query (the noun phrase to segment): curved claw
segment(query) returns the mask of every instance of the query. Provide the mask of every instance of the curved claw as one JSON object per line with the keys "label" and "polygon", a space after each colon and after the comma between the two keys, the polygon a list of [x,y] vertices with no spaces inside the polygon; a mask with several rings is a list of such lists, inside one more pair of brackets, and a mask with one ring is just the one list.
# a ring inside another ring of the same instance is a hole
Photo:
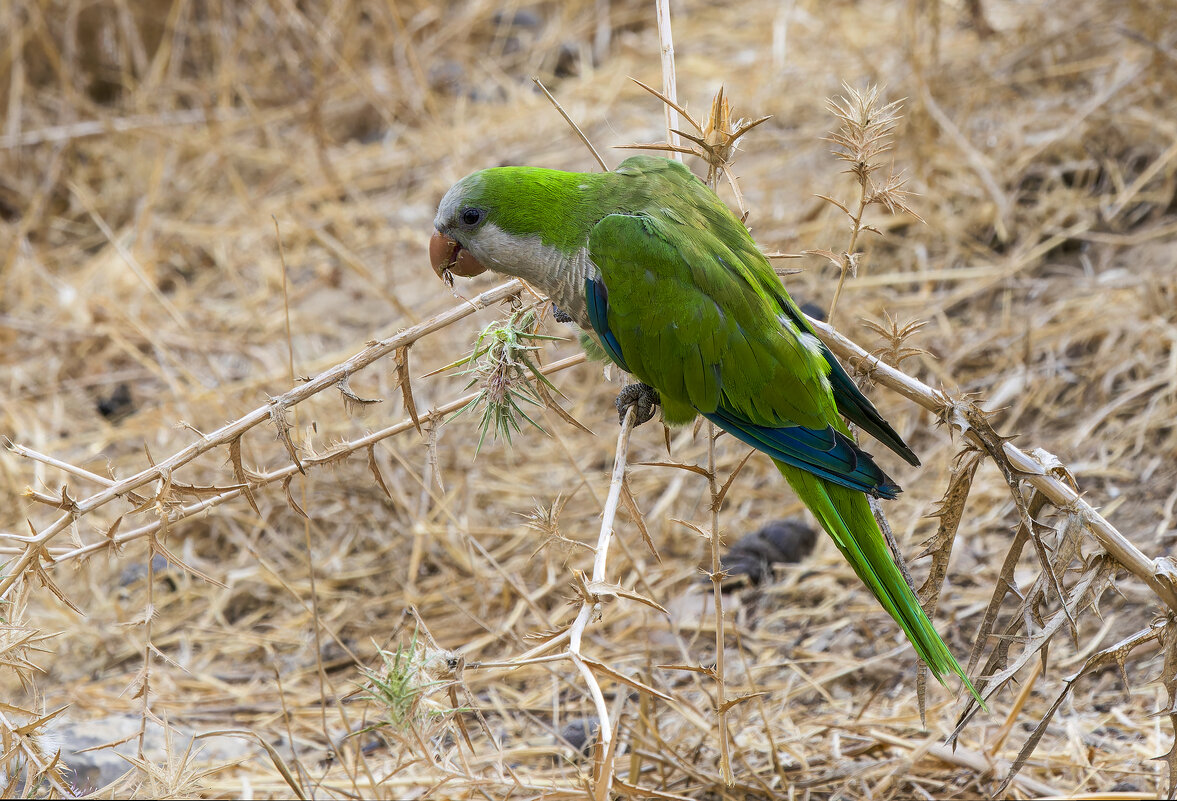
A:
{"label": "curved claw", "polygon": [[627,411],[632,407],[634,411],[634,426],[640,425],[653,418],[655,407],[660,406],[660,397],[656,389],[644,383],[636,383],[625,386],[618,394],[615,403],[619,416],[619,422],[624,423]]}
{"label": "curved claw", "polygon": [[553,304],[552,307],[553,317],[557,322],[566,323],[573,323],[573,318],[569,314]]}

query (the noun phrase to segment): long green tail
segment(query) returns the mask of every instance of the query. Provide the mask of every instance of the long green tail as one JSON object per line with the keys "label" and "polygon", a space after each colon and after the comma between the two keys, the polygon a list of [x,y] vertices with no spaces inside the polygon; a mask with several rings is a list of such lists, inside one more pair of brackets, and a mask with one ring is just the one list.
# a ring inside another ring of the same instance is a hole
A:
{"label": "long green tail", "polygon": [[814,514],[861,579],[905,633],[917,652],[941,684],[945,684],[944,677],[949,671],[959,676],[978,703],[985,709],[984,702],[929,620],[893,559],[864,494],[832,483],[805,471],[774,460],[778,468],[800,498]]}

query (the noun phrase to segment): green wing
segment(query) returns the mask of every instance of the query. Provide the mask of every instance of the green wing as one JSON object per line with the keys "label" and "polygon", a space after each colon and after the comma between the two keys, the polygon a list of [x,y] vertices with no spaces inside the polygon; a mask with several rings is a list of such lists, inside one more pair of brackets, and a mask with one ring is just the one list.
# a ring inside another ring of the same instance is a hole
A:
{"label": "green wing", "polygon": [[827,374],[831,368],[816,337],[798,326],[782,308],[782,299],[766,289],[759,268],[777,280],[738,221],[731,218],[740,235],[734,241],[715,235],[729,233],[707,218],[690,223],[690,216],[705,218],[712,209],[695,206],[684,211],[661,209],[659,214],[611,214],[600,221],[590,233],[589,254],[602,276],[586,285],[590,319],[607,352],[622,367],[659,391],[667,422],[683,423],[700,413],[736,437],[776,459],[846,487],[884,497],[895,497],[899,487],[846,434]]}
{"label": "green wing", "polygon": [[652,216],[613,214],[602,219],[590,233],[589,252],[608,294],[607,325],[630,372],[659,390],[671,422],[686,422],[697,412],[713,412],[723,406],[759,425],[825,428],[838,418],[826,375],[827,363],[803,342],[795,325],[784,317],[778,303],[736,272],[742,259],[708,230],[692,230],[698,242],[685,237],[684,225],[668,225]]}

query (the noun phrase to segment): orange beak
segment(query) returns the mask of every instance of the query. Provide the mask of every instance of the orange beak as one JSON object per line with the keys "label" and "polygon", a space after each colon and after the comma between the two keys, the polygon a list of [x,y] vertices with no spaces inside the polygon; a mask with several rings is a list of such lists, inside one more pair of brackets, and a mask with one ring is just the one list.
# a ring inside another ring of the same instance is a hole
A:
{"label": "orange beak", "polygon": [[430,261],[434,270],[444,281],[451,282],[447,275],[451,273],[465,277],[472,277],[485,272],[487,268],[477,261],[475,257],[455,240],[436,231],[431,238],[429,246]]}

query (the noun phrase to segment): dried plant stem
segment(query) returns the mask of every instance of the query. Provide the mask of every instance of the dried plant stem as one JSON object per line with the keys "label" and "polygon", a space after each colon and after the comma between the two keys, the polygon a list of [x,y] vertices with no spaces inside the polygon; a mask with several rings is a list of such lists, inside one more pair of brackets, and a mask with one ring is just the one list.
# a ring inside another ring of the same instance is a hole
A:
{"label": "dried plant stem", "polygon": [[719,483],[716,476],[715,441],[717,435],[714,424],[708,422],[708,479],[712,517],[710,534],[711,566],[710,577],[713,589],[714,605],[716,661],[714,672],[716,688],[716,709],[720,748],[720,766],[726,785],[732,786],[735,780],[731,765],[730,745],[727,727],[727,704],[725,696],[725,632],[722,599],[722,583],[724,575],[721,562],[720,508],[721,502]]}
{"label": "dried plant stem", "polygon": [[533,78],[533,83],[541,90],[582,142],[589,150],[603,171],[608,172],[609,168],[600,154],[582,130],[571,118],[556,99],[538,78]]}
{"label": "dried plant stem", "polygon": [[1000,751],[1006,740],[1018,722],[1023,708],[1030,697],[1043,671],[1043,660],[1036,660],[1029,676],[1022,682],[1022,686],[1009,711],[1006,720],[998,731],[992,742],[987,749],[989,755],[995,755]]}
{"label": "dried plant stem", "polygon": [[[309,517],[301,514],[311,609],[311,627],[320,693],[319,716],[325,741],[331,742],[331,735],[327,712],[331,704],[329,699],[337,697],[333,687],[331,692],[326,691],[329,684],[323,665],[322,652],[322,623],[319,607],[319,595],[316,578],[316,569]],[[286,339],[288,376],[291,388],[297,385],[293,340],[290,315],[288,271],[278,219],[274,216],[273,220],[281,270],[284,322]],[[300,486],[302,509],[308,508],[306,481],[301,481]],[[298,411],[297,407],[292,411],[296,429],[299,425]],[[346,721],[346,714],[340,706],[341,717]]]}
{"label": "dried plant stem", "polygon": [[860,196],[857,210],[852,219],[852,224],[850,240],[846,250],[841,256],[840,274],[827,316],[828,323],[833,324],[836,307],[848,274],[854,271],[855,248],[861,229],[862,218],[867,205],[868,191],[867,178],[863,177],[860,181]]}
{"label": "dried plant stem", "polygon": [[[1003,442],[1003,451],[1012,466],[1024,480],[1040,491],[1056,507],[1069,510],[1080,517],[1107,552],[1122,566],[1147,584],[1169,608],[1177,611],[1177,592],[1170,576],[1105,519],[1072,488],[1046,471],[1038,460],[1009,443]],[[979,445],[983,444],[971,429],[958,404],[943,392],[933,388],[876,358],[829,326],[817,320],[809,319],[819,337],[838,357],[870,373],[872,379],[940,416],[970,440]]]}
{"label": "dried plant stem", "polygon": [[218,447],[230,445],[250,429],[271,419],[276,411],[282,411],[340,382],[352,374],[396,350],[500,300],[513,296],[524,289],[520,280],[512,280],[386,339],[374,343],[349,359],[329,369],[313,379],[281,395],[237,420],[214,431],[168,458],[151,466],[128,478],[112,483],[100,492],[75,503],[52,524],[28,539],[22,554],[8,567],[7,575],[0,581],[0,597],[4,596],[51,540],[86,514],[125,494],[153,481],[168,482],[171,472],[203,454]]}
{"label": "dried plant stem", "polygon": [[153,717],[150,708],[150,684],[153,646],[152,641],[152,624],[155,614],[154,604],[155,566],[154,536],[147,560],[146,571],[146,597],[145,601],[142,665],[137,684],[136,693],[142,699],[139,729],[137,739],[137,756],[141,759],[145,759],[144,748],[148,719]]}
{"label": "dried plant stem", "polygon": [[[669,0],[656,0],[656,10],[663,79],[663,94],[673,102],[665,105],[665,111],[668,143],[675,148],[682,147],[678,132],[680,125],[676,107],[677,101],[676,72]],[[679,152],[672,149],[668,157],[681,162],[683,155]]]}
{"label": "dried plant stem", "polygon": [[6,442],[6,444],[13,453],[50,466],[101,486],[111,486],[116,482],[107,477],[85,470],[85,469],[32,449],[17,443]]}
{"label": "dried plant stem", "polygon": [[[576,618],[569,628],[568,654],[587,685],[597,711],[599,722],[599,761],[593,797],[602,800],[609,798],[613,774],[612,757],[615,752],[612,744],[613,732],[608,709],[598,682],[581,655],[582,634],[601,603],[598,598],[590,596],[583,599]],[[625,477],[629,442],[635,415],[633,407],[627,410],[618,436],[610,488],[602,515],[602,520],[594,556],[592,578],[593,582],[604,582],[607,556]]]}
{"label": "dried plant stem", "polygon": [[[30,773],[35,773],[63,798],[74,797],[78,795],[76,788],[66,786],[60,781],[61,775],[60,768],[54,770],[58,759],[46,760],[45,756],[36,746],[29,736],[30,727],[19,724],[8,717],[8,713],[21,712],[18,708],[6,704],[0,710],[0,724],[14,743],[7,746],[11,750],[19,750],[28,761]],[[49,718],[57,714],[52,713]]]}

